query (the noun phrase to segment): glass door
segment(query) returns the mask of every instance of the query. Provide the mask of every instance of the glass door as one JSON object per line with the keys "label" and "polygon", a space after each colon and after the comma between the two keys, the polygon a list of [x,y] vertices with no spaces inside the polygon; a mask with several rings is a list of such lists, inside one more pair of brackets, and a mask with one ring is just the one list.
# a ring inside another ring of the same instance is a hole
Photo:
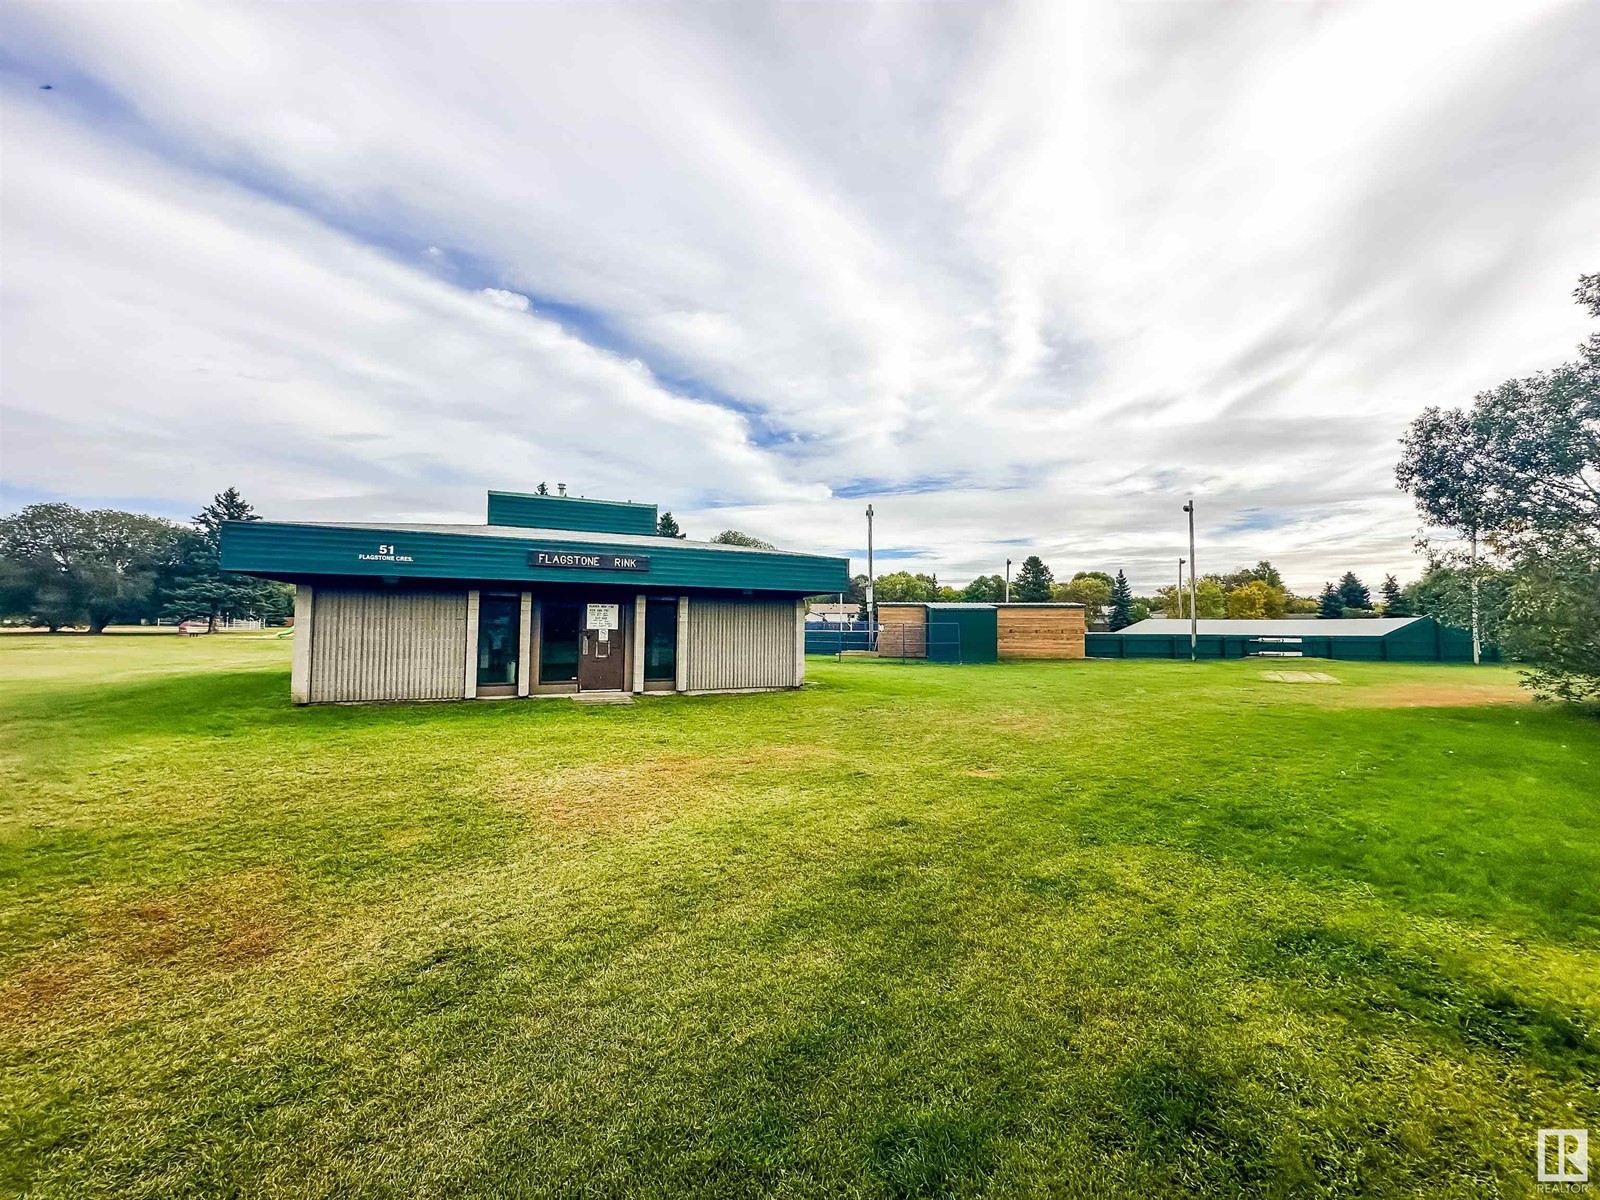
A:
{"label": "glass door", "polygon": [[480,694],[515,694],[519,660],[520,626],[520,596],[484,593],[480,598],[479,612],[477,681]]}

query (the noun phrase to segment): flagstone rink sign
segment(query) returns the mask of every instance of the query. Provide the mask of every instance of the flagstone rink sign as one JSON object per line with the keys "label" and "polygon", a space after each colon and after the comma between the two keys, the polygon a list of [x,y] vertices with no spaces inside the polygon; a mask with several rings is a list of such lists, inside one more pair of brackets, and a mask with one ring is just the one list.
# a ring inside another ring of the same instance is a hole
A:
{"label": "flagstone rink sign", "polygon": [[528,566],[538,568],[576,569],[619,571],[650,571],[650,560],[649,556],[633,555],[603,554],[546,550],[533,550],[528,553]]}

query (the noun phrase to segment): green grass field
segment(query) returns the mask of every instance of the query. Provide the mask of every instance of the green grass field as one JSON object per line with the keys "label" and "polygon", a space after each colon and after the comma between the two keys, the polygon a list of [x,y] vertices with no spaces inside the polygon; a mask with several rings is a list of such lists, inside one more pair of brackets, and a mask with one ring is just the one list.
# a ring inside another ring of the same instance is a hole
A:
{"label": "green grass field", "polygon": [[593,1195],[1532,1196],[1537,1127],[1600,1127],[1600,724],[1592,715],[1520,703],[1510,669],[1326,663],[1339,685],[1268,683],[1261,663],[1102,662],[960,667],[813,660],[804,691],[583,708],[564,701],[295,709],[288,704],[288,642],[257,637],[1,637],[0,1191],[59,1197]]}

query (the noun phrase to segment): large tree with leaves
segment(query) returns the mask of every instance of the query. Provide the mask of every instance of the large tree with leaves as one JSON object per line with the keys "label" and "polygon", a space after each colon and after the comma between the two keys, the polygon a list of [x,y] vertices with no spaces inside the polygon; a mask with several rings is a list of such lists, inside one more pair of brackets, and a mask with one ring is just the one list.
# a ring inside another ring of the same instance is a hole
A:
{"label": "large tree with leaves", "polygon": [[[1423,518],[1433,525],[1466,532],[1475,656],[1481,639],[1481,546],[1511,568],[1511,590],[1584,588],[1600,568],[1600,332],[1581,345],[1577,361],[1483,391],[1466,410],[1426,409],[1408,429],[1396,475],[1400,486],[1411,493]],[[1587,611],[1587,595],[1529,595],[1508,607],[1506,633],[1537,666],[1533,686],[1552,695],[1600,694],[1600,674],[1561,629],[1572,614]],[[1581,276],[1574,298],[1600,318],[1600,275]]]}
{"label": "large tree with leaves", "polygon": [[961,590],[961,600],[966,602],[989,603],[1003,601],[1005,589],[1003,576],[997,574],[977,576]]}
{"label": "large tree with leaves", "polygon": [[81,624],[97,634],[114,621],[134,621],[149,616],[156,583],[182,555],[194,534],[162,518],[113,510],[84,510],[62,503],[31,505],[0,521],[0,595],[8,614],[55,629]]}

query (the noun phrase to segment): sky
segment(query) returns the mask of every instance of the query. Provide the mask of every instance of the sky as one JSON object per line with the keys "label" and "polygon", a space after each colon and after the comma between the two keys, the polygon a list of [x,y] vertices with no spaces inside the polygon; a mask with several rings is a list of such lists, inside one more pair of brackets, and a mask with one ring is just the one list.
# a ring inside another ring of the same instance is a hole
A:
{"label": "sky", "polygon": [[48,499],[187,517],[214,492],[235,485],[269,519],[482,521],[485,491],[565,483],[573,494],[659,503],[695,538],[736,527],[789,548],[845,555],[864,570],[865,506],[873,505],[879,570],[928,571],[955,585],[1037,552],[1057,573],[1123,569],[1140,592],[1168,582],[1187,549],[1183,501],[1195,498],[1202,573],[1272,560],[1301,593],[1341,574],[1417,576],[1417,517],[1392,480],[1401,430],[1427,404],[1461,405],[1496,383],[1568,360],[1591,325],[1570,294],[1600,264],[1600,3],[1339,3],[152,5],[11,2],[0,11],[0,509]]}

